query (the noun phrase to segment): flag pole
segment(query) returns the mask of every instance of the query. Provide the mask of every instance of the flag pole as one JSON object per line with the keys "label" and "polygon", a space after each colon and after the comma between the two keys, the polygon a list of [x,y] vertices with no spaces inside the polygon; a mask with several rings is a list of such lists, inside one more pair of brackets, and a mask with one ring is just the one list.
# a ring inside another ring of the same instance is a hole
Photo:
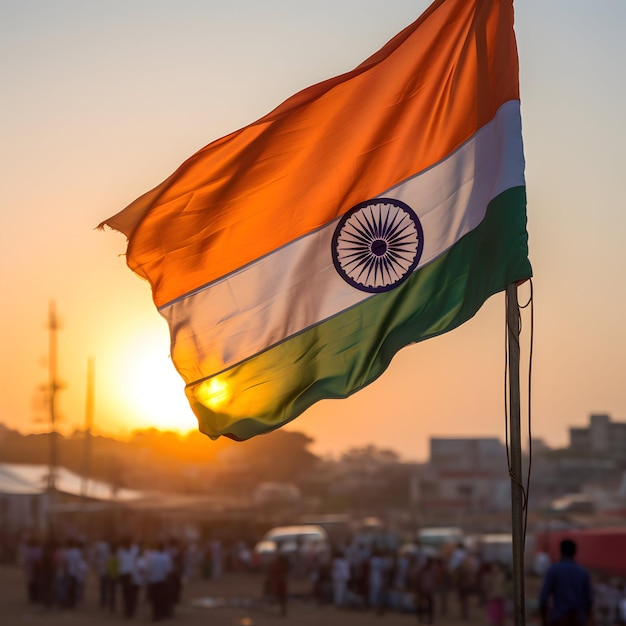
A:
{"label": "flag pole", "polygon": [[507,343],[508,353],[510,459],[511,499],[512,504],[513,610],[514,626],[525,626],[525,604],[524,553],[525,535],[524,512],[525,504],[522,477],[522,461],[520,415],[520,329],[517,290],[517,283],[507,285],[506,294]]}

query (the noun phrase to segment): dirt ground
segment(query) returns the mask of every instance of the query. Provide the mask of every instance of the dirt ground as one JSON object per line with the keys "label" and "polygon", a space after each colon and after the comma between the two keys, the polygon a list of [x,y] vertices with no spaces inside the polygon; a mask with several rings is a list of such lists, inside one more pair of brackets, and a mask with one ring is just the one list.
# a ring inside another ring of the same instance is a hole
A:
{"label": "dirt ground", "polygon": [[[366,626],[373,625],[398,626],[418,623],[415,615],[388,612],[380,616],[370,611],[340,610],[334,607],[317,605],[307,596],[311,584],[302,580],[290,580],[290,598],[287,617],[281,617],[277,607],[262,602],[262,576],[258,574],[226,574],[218,580],[194,580],[185,584],[181,603],[176,609],[175,615],[163,623],[187,626],[275,626],[283,625]],[[24,575],[18,567],[0,567],[0,626],[69,626],[96,626],[129,623],[121,614],[102,611],[97,605],[97,584],[93,575],[87,579],[84,601],[73,612],[27,605]],[[435,624],[443,626],[487,626],[486,608],[473,603],[469,622],[461,622],[456,604],[451,601],[450,614],[446,616],[435,616]],[[140,624],[151,623],[150,607],[143,600],[133,621]],[[534,584],[532,580],[526,587],[527,599],[535,593]]]}

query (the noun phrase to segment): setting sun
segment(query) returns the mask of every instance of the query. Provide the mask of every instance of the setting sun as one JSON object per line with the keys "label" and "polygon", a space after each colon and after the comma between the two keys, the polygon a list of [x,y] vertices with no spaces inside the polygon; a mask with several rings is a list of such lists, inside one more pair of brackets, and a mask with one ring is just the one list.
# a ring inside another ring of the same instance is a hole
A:
{"label": "setting sun", "polygon": [[164,430],[171,430],[184,433],[197,429],[197,421],[187,401],[184,391],[184,383],[176,371],[169,358],[163,354],[163,349],[143,348],[129,364],[126,375],[128,396],[125,400],[133,416],[133,427],[138,428],[152,427]]}
{"label": "setting sun", "polygon": [[213,378],[213,379],[206,381],[199,386],[198,393],[199,400],[208,407],[213,410],[217,410],[229,400],[230,395],[228,386],[218,378]]}

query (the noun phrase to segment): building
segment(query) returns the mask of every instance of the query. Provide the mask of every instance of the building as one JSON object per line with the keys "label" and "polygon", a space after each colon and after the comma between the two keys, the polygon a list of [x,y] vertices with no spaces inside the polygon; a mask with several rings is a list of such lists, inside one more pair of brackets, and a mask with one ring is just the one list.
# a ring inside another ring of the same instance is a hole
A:
{"label": "building", "polygon": [[430,459],[416,477],[411,490],[412,503],[422,524],[456,523],[465,527],[472,518],[509,511],[511,504],[510,479],[508,471],[506,448],[497,438],[430,438]]}
{"label": "building", "polygon": [[588,427],[570,427],[570,452],[604,457],[622,463],[626,463],[626,422],[612,421],[608,414],[591,414]]}
{"label": "building", "polygon": [[[550,510],[552,515],[566,513],[577,507],[586,506],[584,502],[593,491],[593,509],[600,511],[622,506],[615,492],[626,469],[626,422],[613,421],[608,414],[590,414],[588,427],[570,427],[569,432],[569,445],[561,449],[551,449],[544,447],[535,447],[533,441],[533,499],[536,507],[541,510]],[[614,494],[613,496],[597,495],[601,494]],[[586,496],[579,502],[581,495]]]}
{"label": "building", "polygon": [[446,471],[479,472],[501,472],[506,466],[507,460],[506,449],[498,438],[430,438],[430,465],[437,470]]}

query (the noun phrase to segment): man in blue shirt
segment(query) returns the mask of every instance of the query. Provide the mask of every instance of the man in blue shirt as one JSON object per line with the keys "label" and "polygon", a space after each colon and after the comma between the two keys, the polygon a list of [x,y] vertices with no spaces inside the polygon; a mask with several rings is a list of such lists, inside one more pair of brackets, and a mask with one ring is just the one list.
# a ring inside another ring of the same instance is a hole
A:
{"label": "man in blue shirt", "polygon": [[576,545],[572,540],[565,539],[560,543],[561,560],[553,564],[548,568],[543,583],[540,596],[540,607],[542,622],[542,626],[588,626],[592,621],[593,592],[590,575],[587,570],[575,561]]}

